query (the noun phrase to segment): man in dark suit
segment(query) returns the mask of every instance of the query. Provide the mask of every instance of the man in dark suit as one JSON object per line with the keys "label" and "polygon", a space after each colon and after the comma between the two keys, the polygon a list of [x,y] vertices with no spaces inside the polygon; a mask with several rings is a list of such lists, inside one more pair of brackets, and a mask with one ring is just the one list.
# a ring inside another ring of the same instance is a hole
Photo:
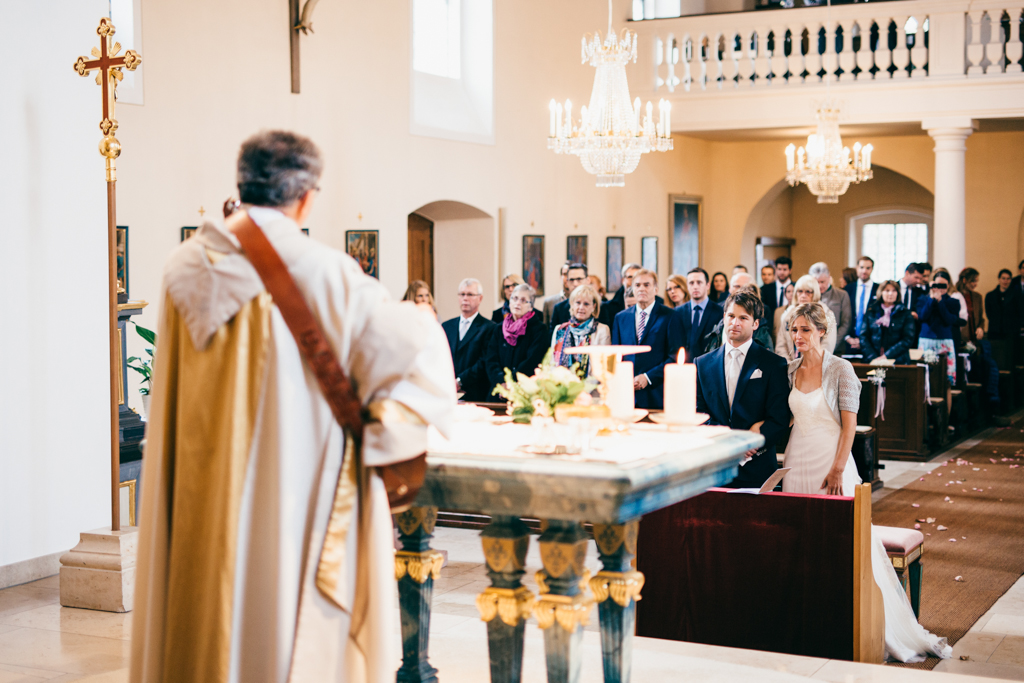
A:
{"label": "man in dark suit", "polygon": [[[775,309],[783,305],[786,286],[791,283],[792,260],[786,256],[776,258],[774,265],[775,276],[773,282],[761,286],[761,297],[764,308],[765,319],[772,325],[774,324]],[[776,331],[772,330],[773,339]]]}
{"label": "man in dark suit", "polygon": [[787,362],[784,358],[752,342],[753,334],[763,316],[763,304],[754,292],[740,291],[727,298],[725,309],[726,343],[720,348],[697,359],[697,411],[710,414],[709,424],[759,432],[765,439],[765,446],[747,453],[747,460],[740,466],[738,476],[728,485],[735,488],[760,487],[777,469],[776,442],[789,425]]}
{"label": "man in dark suit", "polygon": [[878,283],[873,282],[871,278],[875,261],[871,257],[864,255],[859,258],[857,264],[857,279],[847,284],[845,290],[849,297],[853,308],[853,326],[846,338],[847,346],[855,353],[860,353],[862,346],[859,340],[864,331],[867,310],[875,299],[878,287]]}
{"label": "man in dark suit", "polygon": [[707,352],[707,335],[723,318],[723,308],[708,298],[710,287],[708,273],[698,266],[687,273],[687,286],[691,299],[674,311],[672,326],[674,335],[686,350],[686,363],[692,363],[698,357]]}
{"label": "man in dark suit", "polygon": [[918,300],[923,296],[927,295],[928,290],[920,287],[923,280],[919,265],[915,263],[911,263],[906,266],[904,277],[899,281],[900,289],[900,302],[910,311],[915,321],[915,336],[912,348],[918,348],[918,337],[920,333],[921,325],[916,311]]}
{"label": "man in dark suit", "polygon": [[681,342],[671,331],[672,309],[656,301],[657,275],[650,270],[640,269],[633,276],[632,285],[636,304],[616,315],[612,328],[612,345],[647,345],[651,347],[651,352],[624,356],[624,360],[633,362],[635,401],[636,408],[661,409],[663,405],[663,390],[664,368],[666,363],[675,361]]}
{"label": "man in dark suit", "polygon": [[[588,275],[588,270],[586,265],[581,263],[571,263],[566,275],[566,287],[570,295],[577,287],[586,283]],[[565,299],[554,306],[549,326],[553,333],[554,328],[561,324],[569,321],[571,317],[569,299]]]}
{"label": "man in dark suit", "polygon": [[491,337],[496,333],[498,325],[480,315],[479,308],[483,298],[481,282],[473,278],[467,278],[460,283],[458,292],[461,315],[442,323],[450,348],[459,391],[465,392],[461,400],[469,402],[483,402],[489,400],[491,386],[487,377],[484,354]]}
{"label": "man in dark suit", "polygon": [[632,282],[632,278],[636,271],[640,270],[641,266],[635,263],[627,263],[622,267],[621,274],[621,286],[614,294],[611,300],[601,306],[601,311],[599,320],[611,327],[617,314],[623,311],[627,308],[625,297],[626,291],[631,288]]}

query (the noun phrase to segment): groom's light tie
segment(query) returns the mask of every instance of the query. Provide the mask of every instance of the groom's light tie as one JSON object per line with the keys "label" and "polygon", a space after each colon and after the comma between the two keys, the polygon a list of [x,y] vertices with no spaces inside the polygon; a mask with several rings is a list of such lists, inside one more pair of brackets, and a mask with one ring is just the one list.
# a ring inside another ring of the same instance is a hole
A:
{"label": "groom's light tie", "polygon": [[732,347],[729,351],[729,358],[726,365],[727,369],[726,376],[727,388],[730,410],[732,406],[740,372],[739,357],[740,359],[740,349]]}

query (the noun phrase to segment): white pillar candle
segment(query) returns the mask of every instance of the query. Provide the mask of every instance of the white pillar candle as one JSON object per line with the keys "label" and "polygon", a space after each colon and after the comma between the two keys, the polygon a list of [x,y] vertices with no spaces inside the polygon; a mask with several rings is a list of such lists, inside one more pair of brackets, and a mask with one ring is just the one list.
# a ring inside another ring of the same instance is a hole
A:
{"label": "white pillar candle", "polygon": [[611,379],[608,395],[609,409],[613,417],[621,419],[628,419],[631,415],[634,408],[633,367],[633,362],[624,361],[619,363],[614,374]]}
{"label": "white pillar candle", "polygon": [[676,364],[667,364],[664,369],[664,408],[666,417],[671,423],[692,422],[696,413],[696,366],[692,364],[685,364],[685,351],[681,350]]}

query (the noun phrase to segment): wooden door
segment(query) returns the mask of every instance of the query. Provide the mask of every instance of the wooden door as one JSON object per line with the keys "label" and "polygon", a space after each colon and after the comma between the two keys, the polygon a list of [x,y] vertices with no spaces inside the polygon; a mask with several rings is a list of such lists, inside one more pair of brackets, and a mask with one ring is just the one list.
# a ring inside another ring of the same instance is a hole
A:
{"label": "wooden door", "polygon": [[434,293],[433,222],[417,214],[413,213],[408,215],[408,281],[421,280],[426,282]]}

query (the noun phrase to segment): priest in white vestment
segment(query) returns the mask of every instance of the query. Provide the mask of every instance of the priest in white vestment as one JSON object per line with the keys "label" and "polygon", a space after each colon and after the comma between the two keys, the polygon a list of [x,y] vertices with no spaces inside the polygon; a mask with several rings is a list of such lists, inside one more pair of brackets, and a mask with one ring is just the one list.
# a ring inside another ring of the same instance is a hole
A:
{"label": "priest in white vestment", "polygon": [[437,321],[408,303],[394,302],[381,284],[363,273],[353,258],[307,238],[300,230],[315,197],[322,163],[312,142],[292,133],[264,132],[246,141],[239,156],[238,183],[243,206],[286,264],[369,415],[361,451],[357,454],[331,411],[281,315],[235,238],[219,222],[209,221],[172,253],[164,272],[154,386],[145,456],[130,679],[134,683],[392,682],[400,665],[392,529],[387,494],[377,469],[424,454],[428,423],[447,433],[456,400],[454,374],[445,336]]}

